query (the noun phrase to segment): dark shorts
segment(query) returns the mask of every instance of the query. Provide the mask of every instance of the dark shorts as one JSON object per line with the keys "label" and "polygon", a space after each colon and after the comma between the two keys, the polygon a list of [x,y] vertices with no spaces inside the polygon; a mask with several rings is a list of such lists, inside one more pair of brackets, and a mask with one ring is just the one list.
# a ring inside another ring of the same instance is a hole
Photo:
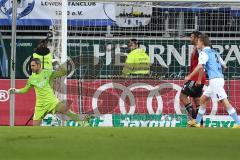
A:
{"label": "dark shorts", "polygon": [[204,84],[203,84],[196,86],[195,83],[197,82],[190,80],[187,82],[186,82],[182,88],[181,93],[185,94],[186,95],[194,98],[198,97],[202,97],[201,96],[203,92],[203,88]]}

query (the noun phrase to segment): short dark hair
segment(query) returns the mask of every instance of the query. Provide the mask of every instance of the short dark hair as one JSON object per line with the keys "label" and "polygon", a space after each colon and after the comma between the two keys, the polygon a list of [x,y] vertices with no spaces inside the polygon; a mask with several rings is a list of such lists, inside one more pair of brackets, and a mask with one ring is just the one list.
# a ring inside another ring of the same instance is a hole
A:
{"label": "short dark hair", "polygon": [[47,48],[47,41],[45,40],[40,40],[37,46],[37,48]]}
{"label": "short dark hair", "polygon": [[202,35],[202,33],[198,31],[195,31],[191,32],[190,36],[192,34],[196,37],[200,37],[198,36]]}
{"label": "short dark hair", "polygon": [[31,62],[35,62],[38,66],[40,64],[41,66],[41,60],[38,58],[33,58],[32,57]]}
{"label": "short dark hair", "polygon": [[134,43],[139,46],[140,46],[140,42],[136,39],[130,39],[130,41]]}
{"label": "short dark hair", "polygon": [[199,36],[198,39],[203,42],[204,46],[210,46],[211,45],[210,42],[209,37],[205,34],[203,34]]}

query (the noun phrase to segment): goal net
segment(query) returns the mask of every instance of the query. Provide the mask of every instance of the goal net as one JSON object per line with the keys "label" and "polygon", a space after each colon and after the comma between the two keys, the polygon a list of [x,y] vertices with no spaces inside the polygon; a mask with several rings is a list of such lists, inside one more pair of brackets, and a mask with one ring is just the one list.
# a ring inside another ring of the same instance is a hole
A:
{"label": "goal net", "polygon": [[[209,36],[211,41],[211,47],[219,52],[228,67],[224,72],[225,80],[225,88],[231,103],[236,108],[239,114],[240,108],[239,93],[240,87],[240,70],[239,66],[240,62],[240,44],[240,4],[233,1],[228,1],[214,2],[208,1],[200,2],[144,1],[138,2],[120,1],[84,1],[68,0],[67,18],[68,22],[67,33],[67,54],[68,58],[71,63],[68,63],[69,74],[67,80],[67,99],[72,101],[72,109],[80,114],[93,114],[97,117],[91,121],[93,126],[156,126],[171,127],[186,126],[187,118],[185,108],[180,102],[179,97],[184,81],[185,76],[189,74],[189,70],[191,55],[194,47],[190,42],[190,34],[194,31],[199,31]],[[129,52],[127,44],[130,39],[135,39],[140,43],[140,47],[149,55],[151,64],[149,75],[133,75],[123,76],[123,70],[127,56]],[[212,98],[208,105],[206,115],[204,118],[206,127],[228,127],[234,123],[227,117],[227,113],[221,104],[217,103],[216,99]],[[222,124],[221,121],[228,121],[227,125]],[[58,42],[53,38],[53,42]]]}

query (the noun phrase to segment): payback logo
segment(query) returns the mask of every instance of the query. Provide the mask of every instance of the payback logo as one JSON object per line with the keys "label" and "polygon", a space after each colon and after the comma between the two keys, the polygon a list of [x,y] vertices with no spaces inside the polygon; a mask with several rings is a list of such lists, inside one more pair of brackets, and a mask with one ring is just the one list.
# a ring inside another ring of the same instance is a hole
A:
{"label": "payback logo", "polygon": [[[17,19],[19,19],[28,15],[33,9],[35,4],[35,0],[17,0]],[[6,15],[9,19],[11,19],[13,10],[12,6],[13,0],[0,0],[0,11]]]}

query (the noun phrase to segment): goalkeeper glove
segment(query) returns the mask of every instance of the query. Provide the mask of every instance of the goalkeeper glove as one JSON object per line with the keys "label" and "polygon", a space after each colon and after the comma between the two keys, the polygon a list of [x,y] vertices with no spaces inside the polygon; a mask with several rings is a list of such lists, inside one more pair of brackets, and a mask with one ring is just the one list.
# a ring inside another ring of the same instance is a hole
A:
{"label": "goalkeeper glove", "polygon": [[11,88],[8,90],[9,95],[10,94],[12,94],[19,93],[19,89]]}

